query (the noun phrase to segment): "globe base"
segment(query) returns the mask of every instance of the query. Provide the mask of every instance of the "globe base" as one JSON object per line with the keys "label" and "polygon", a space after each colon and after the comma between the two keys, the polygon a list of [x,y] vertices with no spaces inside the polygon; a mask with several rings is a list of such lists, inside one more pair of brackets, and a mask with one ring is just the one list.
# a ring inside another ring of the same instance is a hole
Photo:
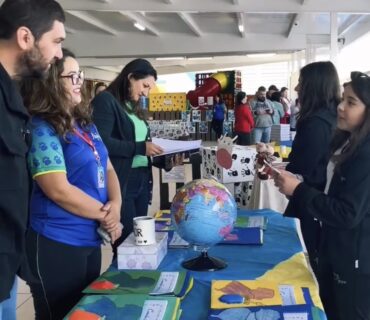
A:
{"label": "globe base", "polygon": [[227,263],[222,260],[218,258],[208,256],[208,252],[204,251],[198,257],[182,262],[182,266],[186,269],[196,271],[215,271],[223,269],[227,267]]}

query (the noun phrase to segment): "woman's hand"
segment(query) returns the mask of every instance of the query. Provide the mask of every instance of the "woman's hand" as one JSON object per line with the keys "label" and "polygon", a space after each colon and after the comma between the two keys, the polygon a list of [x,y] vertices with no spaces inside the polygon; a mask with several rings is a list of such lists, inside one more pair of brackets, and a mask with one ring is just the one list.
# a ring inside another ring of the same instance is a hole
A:
{"label": "woman's hand", "polygon": [[108,201],[101,209],[101,211],[105,212],[106,214],[102,220],[99,222],[102,224],[103,228],[107,230],[108,232],[118,223],[120,223],[120,205],[119,205],[113,201]]}
{"label": "woman's hand", "polygon": [[290,196],[294,193],[295,188],[302,182],[300,180],[296,178],[297,177],[290,172],[287,172],[289,171],[279,169],[280,173],[273,172],[273,176],[274,182],[276,187],[278,187],[279,191],[285,195]]}
{"label": "woman's hand", "polygon": [[159,155],[163,153],[163,149],[159,146],[153,143],[148,141],[147,143],[146,141],[146,156],[152,156]]}
{"label": "woman's hand", "polygon": [[111,243],[113,244],[121,237],[122,233],[122,231],[124,227],[121,223],[119,223],[115,225],[113,229],[109,230],[108,231],[110,235],[111,239]]}

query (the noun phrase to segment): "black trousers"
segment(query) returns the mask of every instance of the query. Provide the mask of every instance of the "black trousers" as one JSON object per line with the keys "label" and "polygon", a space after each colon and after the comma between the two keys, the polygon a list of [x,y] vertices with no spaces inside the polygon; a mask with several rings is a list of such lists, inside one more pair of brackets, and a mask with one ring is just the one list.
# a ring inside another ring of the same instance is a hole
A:
{"label": "black trousers", "polygon": [[328,320],[370,320],[370,274],[365,274],[354,268],[354,262],[349,266],[345,259],[346,253],[343,253],[343,264],[336,263],[332,263],[326,258],[320,256],[318,266],[317,278],[319,285],[320,295]]}
{"label": "black trousers", "polygon": [[252,145],[252,134],[250,133],[234,132],[234,136],[238,136],[236,143],[238,145],[246,146],[251,145]]}
{"label": "black trousers", "polygon": [[61,320],[83,296],[82,291],[94,280],[99,276],[101,265],[101,251],[100,247],[78,247],[72,246],[55,241],[42,236],[30,229],[27,236],[27,254],[31,270],[36,280],[27,283],[30,287],[34,302],[36,320]]}
{"label": "black trousers", "polygon": [[113,253],[113,261],[117,255],[117,248],[133,231],[133,218],[140,216],[146,216],[148,212],[148,208],[150,200],[151,194],[150,195],[151,187],[149,183],[150,179],[150,172],[148,167],[144,167],[142,168],[134,168],[130,170],[126,191],[126,193],[123,198],[122,208],[121,215],[121,222],[124,226],[121,237],[112,245]]}
{"label": "black trousers", "polygon": [[215,132],[218,140],[219,137],[220,139],[220,137],[223,133],[223,124],[224,120],[217,120],[213,119],[211,125],[212,123],[212,128]]}

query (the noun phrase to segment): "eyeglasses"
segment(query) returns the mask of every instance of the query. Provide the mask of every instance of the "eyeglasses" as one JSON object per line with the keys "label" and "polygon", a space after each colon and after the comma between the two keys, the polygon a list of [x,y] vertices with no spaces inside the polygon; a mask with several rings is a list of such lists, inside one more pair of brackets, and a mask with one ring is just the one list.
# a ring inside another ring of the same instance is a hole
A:
{"label": "eyeglasses", "polygon": [[359,79],[358,78],[366,79],[370,79],[370,77],[366,74],[358,71],[354,71],[350,73],[351,80]]}
{"label": "eyeglasses", "polygon": [[81,69],[78,73],[74,73],[69,75],[61,75],[60,78],[70,78],[72,83],[72,85],[77,85],[80,81],[82,85],[83,81],[84,83],[84,73]]}

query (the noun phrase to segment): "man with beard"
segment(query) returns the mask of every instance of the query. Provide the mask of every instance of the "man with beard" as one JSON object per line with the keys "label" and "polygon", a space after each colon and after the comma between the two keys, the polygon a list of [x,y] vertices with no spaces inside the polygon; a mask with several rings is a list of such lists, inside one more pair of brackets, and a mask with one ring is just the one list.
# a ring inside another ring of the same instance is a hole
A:
{"label": "man with beard", "polygon": [[24,249],[28,215],[29,180],[26,161],[26,154],[28,150],[29,131],[27,128],[29,116],[24,106],[20,95],[13,81],[31,77],[41,78],[46,75],[51,64],[62,57],[61,44],[65,37],[64,23],[65,19],[63,9],[55,0],[5,0],[0,9],[0,245],[0,320],[15,319],[16,289],[16,275],[22,273],[22,266],[25,261]]}
{"label": "man with beard", "polygon": [[254,134],[254,143],[260,143],[258,142],[268,143],[270,142],[271,130],[273,123],[273,119],[272,117],[274,113],[274,109],[272,104],[270,100],[266,99],[266,88],[261,85],[256,93],[256,100],[251,101],[251,106],[252,112],[254,116],[255,127],[253,132]]}

